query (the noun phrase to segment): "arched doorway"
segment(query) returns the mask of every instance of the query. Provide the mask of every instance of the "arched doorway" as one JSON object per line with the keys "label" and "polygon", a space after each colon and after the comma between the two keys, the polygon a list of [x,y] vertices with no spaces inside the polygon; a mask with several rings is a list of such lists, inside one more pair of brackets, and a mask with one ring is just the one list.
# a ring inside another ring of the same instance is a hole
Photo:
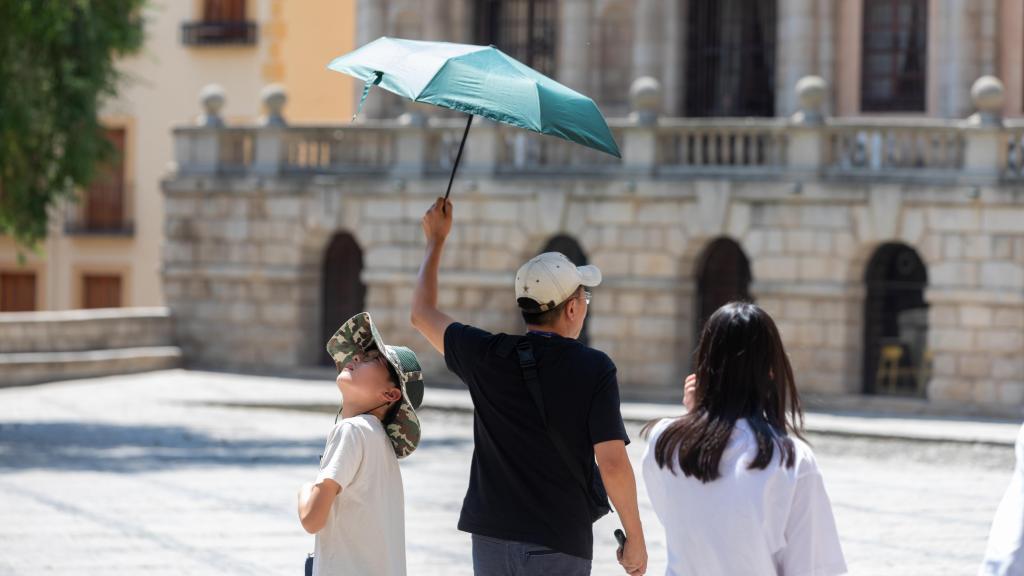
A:
{"label": "arched doorway", "polygon": [[749,260],[738,243],[728,238],[720,238],[711,243],[705,250],[700,262],[700,267],[697,279],[697,303],[694,346],[698,345],[701,332],[706,322],[717,309],[732,301],[752,301],[750,293],[750,285],[752,278]]}
{"label": "arched doorway", "polygon": [[690,0],[684,24],[687,28],[685,115],[692,117],[709,117],[775,116],[775,64],[777,13],[775,0]]}
{"label": "arched doorway", "polygon": [[[577,266],[584,266],[589,263],[587,257],[579,243],[574,239],[567,235],[557,235],[550,239],[540,253],[553,252],[559,252],[566,256],[571,262]],[[589,344],[588,325],[590,319],[592,315],[589,309],[579,340],[585,344]]]}
{"label": "arched doorway", "polygon": [[[326,343],[334,333],[343,323],[354,315],[364,310],[366,289],[361,279],[363,264],[362,251],[352,235],[347,233],[338,233],[331,240],[324,254],[323,269],[322,311],[321,342]],[[323,349],[319,356],[321,365],[332,365],[333,361]]]}
{"label": "arched doorway", "polygon": [[865,309],[863,389],[865,393],[904,396],[923,396],[928,379],[929,357],[927,347],[928,307],[923,295],[927,284],[927,269],[915,249],[903,244],[889,243],[880,247],[870,260],[865,277],[867,292]]}

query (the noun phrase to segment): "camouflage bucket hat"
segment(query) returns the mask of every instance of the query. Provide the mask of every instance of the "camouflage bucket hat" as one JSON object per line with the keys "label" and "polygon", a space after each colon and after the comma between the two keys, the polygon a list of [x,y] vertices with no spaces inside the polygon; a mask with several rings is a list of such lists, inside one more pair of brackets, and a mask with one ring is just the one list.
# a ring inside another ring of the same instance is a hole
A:
{"label": "camouflage bucket hat", "polygon": [[364,312],[354,316],[342,325],[329,341],[326,347],[340,372],[352,359],[355,355],[375,350],[379,351],[387,361],[393,374],[397,377],[402,396],[394,418],[386,427],[386,431],[392,443],[397,458],[404,458],[413,452],[419,444],[421,433],[420,423],[415,411],[422,404],[424,385],[421,367],[415,354],[410,348],[385,345],[369,314]]}

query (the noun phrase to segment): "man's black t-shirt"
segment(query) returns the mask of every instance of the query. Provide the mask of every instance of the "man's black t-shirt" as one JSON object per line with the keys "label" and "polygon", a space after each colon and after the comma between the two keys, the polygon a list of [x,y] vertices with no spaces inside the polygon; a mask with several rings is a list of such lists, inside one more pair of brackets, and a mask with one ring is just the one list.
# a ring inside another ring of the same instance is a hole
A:
{"label": "man's black t-shirt", "polygon": [[[458,529],[474,534],[542,545],[570,555],[592,559],[593,539],[588,498],[550,439],[537,408],[526,387],[516,352],[503,358],[495,348],[504,335],[494,335],[471,326],[454,323],[445,331],[444,344],[446,365],[467,384],[474,404],[474,449],[469,487],[464,501]],[[611,440],[629,441],[622,421],[615,366],[608,356],[573,339],[531,333],[525,336],[533,346],[548,424],[558,432],[570,451],[578,456],[580,470],[592,471],[594,459],[593,444]]]}

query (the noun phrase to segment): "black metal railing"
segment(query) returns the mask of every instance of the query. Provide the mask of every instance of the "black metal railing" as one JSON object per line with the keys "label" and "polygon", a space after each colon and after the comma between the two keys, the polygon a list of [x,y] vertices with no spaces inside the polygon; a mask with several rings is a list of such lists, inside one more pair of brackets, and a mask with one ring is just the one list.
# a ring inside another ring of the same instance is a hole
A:
{"label": "black metal railing", "polygon": [[253,21],[240,21],[205,21],[187,22],[182,24],[182,44],[193,46],[242,45],[252,45],[256,44],[258,37],[257,23]]}

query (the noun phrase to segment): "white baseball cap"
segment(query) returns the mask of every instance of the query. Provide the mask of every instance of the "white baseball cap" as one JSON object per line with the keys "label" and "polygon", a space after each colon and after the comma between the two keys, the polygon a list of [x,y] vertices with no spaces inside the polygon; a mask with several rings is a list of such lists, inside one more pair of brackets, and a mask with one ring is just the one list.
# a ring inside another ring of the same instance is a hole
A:
{"label": "white baseball cap", "polygon": [[602,282],[602,272],[594,265],[577,267],[563,254],[556,252],[548,252],[536,256],[523,265],[517,272],[515,284],[517,300],[521,309],[531,313],[545,312],[554,308],[572,296],[580,286],[595,287]]}

